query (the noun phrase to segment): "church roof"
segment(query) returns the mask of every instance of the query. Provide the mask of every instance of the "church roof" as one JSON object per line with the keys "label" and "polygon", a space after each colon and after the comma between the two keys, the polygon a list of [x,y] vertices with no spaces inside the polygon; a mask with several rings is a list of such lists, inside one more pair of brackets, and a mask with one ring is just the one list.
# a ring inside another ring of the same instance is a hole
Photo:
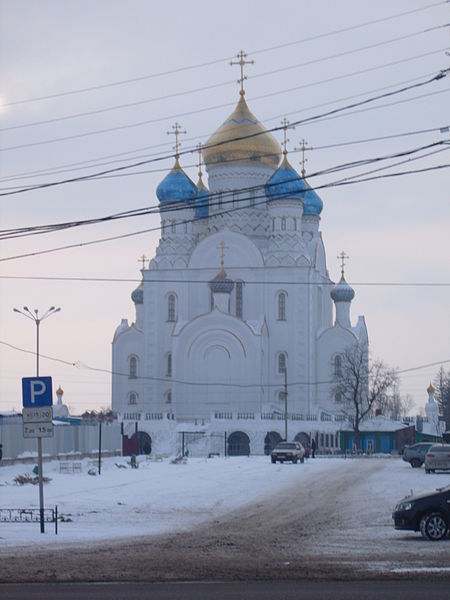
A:
{"label": "church roof", "polygon": [[208,166],[218,163],[229,162],[254,163],[267,165],[276,168],[280,161],[281,151],[279,143],[266,129],[250,111],[243,95],[241,95],[234,111],[209,139],[203,151],[204,162]]}
{"label": "church roof", "polygon": [[132,301],[136,304],[143,304],[143,287],[144,283],[142,280],[140,284],[131,294]]}
{"label": "church roof", "polygon": [[323,207],[323,203],[321,199],[317,193],[310,186],[306,179],[302,179],[307,189],[304,195],[303,199],[304,203],[303,212],[304,215],[309,215],[318,216],[321,214]]}
{"label": "church roof", "polygon": [[195,218],[200,219],[208,217],[209,213],[209,191],[204,184],[200,173],[199,178],[197,185],[197,198],[195,202]]}
{"label": "church roof", "polygon": [[272,200],[281,199],[288,199],[303,200],[305,191],[310,189],[297,172],[289,163],[285,154],[281,164],[267,182],[265,186],[266,195]]}
{"label": "church roof", "polygon": [[331,289],[330,295],[334,302],[351,302],[355,295],[354,289],[350,287],[346,281],[343,274],[342,274],[341,278],[338,284]]}
{"label": "church roof", "polygon": [[222,268],[221,270],[214,278],[214,279],[209,282],[209,287],[213,293],[226,293],[230,294],[234,286],[234,282],[228,278],[226,273]]}
{"label": "church roof", "polygon": [[161,182],[157,187],[156,194],[161,204],[168,204],[178,202],[189,202],[195,200],[197,196],[197,188],[196,186],[179,165],[178,158],[176,158],[174,167],[172,169]]}

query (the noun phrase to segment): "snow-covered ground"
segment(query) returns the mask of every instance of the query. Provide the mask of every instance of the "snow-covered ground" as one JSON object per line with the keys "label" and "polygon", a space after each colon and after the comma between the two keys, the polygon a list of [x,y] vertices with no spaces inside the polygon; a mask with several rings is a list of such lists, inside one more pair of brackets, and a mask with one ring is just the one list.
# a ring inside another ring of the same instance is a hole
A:
{"label": "snow-covered ground", "polygon": [[[46,524],[46,534],[40,534],[38,523],[0,523],[0,553],[23,546],[46,545],[56,546],[77,543],[86,544],[109,538],[140,536],[181,531],[286,490],[294,485],[312,487],[340,471],[349,475],[350,463],[379,461],[382,468],[376,470],[364,484],[371,507],[371,517],[392,528],[390,513],[395,504],[412,490],[416,492],[430,490],[450,484],[450,474],[425,474],[423,469],[412,469],[408,464],[397,458],[346,459],[338,458],[319,458],[300,464],[271,465],[269,457],[189,458],[185,464],[172,464],[169,458],[157,463],[138,457],[139,469],[130,469],[129,459],[117,457],[104,459],[101,476],[87,474],[92,461],[83,460],[81,474],[60,474],[59,461],[44,464],[44,475],[52,479],[44,487],[45,507],[58,506],[59,513],[73,521],[59,523],[59,536],[55,536],[53,524]],[[39,507],[38,486],[30,485],[19,486],[14,483],[14,476],[31,472],[33,465],[0,466],[0,507],[13,508]],[[361,496],[356,493],[352,500],[356,514],[361,510]],[[403,534],[389,529],[390,536]],[[368,536],[373,534],[373,529],[368,529]]]}

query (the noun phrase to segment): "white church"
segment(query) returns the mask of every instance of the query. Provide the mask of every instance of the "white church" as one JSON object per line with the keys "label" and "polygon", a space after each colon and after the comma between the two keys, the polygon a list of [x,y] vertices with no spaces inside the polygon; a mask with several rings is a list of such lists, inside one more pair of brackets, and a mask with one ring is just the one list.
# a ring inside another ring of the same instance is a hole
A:
{"label": "white church", "polygon": [[192,453],[264,454],[286,436],[309,444],[313,436],[318,446],[332,451],[339,446],[338,432],[343,420],[333,389],[335,372],[339,372],[342,351],[356,342],[367,348],[368,337],[364,316],[352,322],[350,311],[355,292],[346,282],[343,274],[336,286],[330,278],[320,226],[323,201],[306,181],[304,165],[300,176],[288,161],[285,134],[284,149],[251,112],[245,100],[243,68],[245,54],[240,53],[241,87],[239,100],[233,112],[200,150],[207,175],[207,185],[203,182],[200,159],[198,183],[194,183],[183,170],[179,160],[178,123],[174,127],[176,142],[175,164],[156,189],[161,219],[161,236],[156,253],[142,273],[142,283],[130,294],[137,314],[133,323],[123,318],[115,332],[112,345],[112,408],[123,423],[124,434],[139,436],[140,450],[173,453],[188,450]]}

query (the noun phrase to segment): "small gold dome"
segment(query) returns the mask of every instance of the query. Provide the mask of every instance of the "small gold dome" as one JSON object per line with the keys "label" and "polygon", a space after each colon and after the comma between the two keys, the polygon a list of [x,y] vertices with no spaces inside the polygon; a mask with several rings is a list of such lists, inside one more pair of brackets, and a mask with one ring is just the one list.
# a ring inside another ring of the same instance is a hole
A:
{"label": "small gold dome", "polygon": [[281,156],[281,149],[279,143],[266,129],[251,112],[248,107],[243,95],[241,96],[235,110],[213,135],[209,139],[203,150],[203,157],[206,167],[219,163],[228,162],[242,162],[268,165],[275,169],[279,164]]}
{"label": "small gold dome", "polygon": [[60,385],[59,387],[56,391],[56,395],[61,395],[61,397],[64,393]]}
{"label": "small gold dome", "polygon": [[428,386],[427,391],[428,394],[435,393],[436,390],[430,382],[429,388]]}

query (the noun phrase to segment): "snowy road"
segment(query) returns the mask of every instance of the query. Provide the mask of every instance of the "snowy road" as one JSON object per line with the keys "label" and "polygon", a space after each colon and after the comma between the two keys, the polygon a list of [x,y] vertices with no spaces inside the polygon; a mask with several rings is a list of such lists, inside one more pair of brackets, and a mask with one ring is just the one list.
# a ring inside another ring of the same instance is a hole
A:
{"label": "snowy road", "polygon": [[[168,463],[144,463],[136,470],[116,468],[113,463],[106,465],[102,476],[64,475],[49,471],[52,481],[46,488],[47,504],[58,503],[61,511],[72,514],[73,523],[61,523],[61,534],[56,538],[50,531],[42,536],[34,524],[1,524],[0,556],[2,581],[33,580],[134,580],[269,579],[373,577],[381,573],[391,577],[409,575],[450,577],[450,539],[435,543],[427,542],[414,532],[397,532],[392,528],[391,511],[396,502],[413,488],[416,492],[450,484],[450,474],[428,475],[397,459],[318,459],[302,465],[271,465],[267,457],[207,460],[190,459],[187,465],[172,465]],[[10,506],[37,499],[37,490],[12,487],[4,477],[13,466],[0,471],[2,506],[7,496]]]}

